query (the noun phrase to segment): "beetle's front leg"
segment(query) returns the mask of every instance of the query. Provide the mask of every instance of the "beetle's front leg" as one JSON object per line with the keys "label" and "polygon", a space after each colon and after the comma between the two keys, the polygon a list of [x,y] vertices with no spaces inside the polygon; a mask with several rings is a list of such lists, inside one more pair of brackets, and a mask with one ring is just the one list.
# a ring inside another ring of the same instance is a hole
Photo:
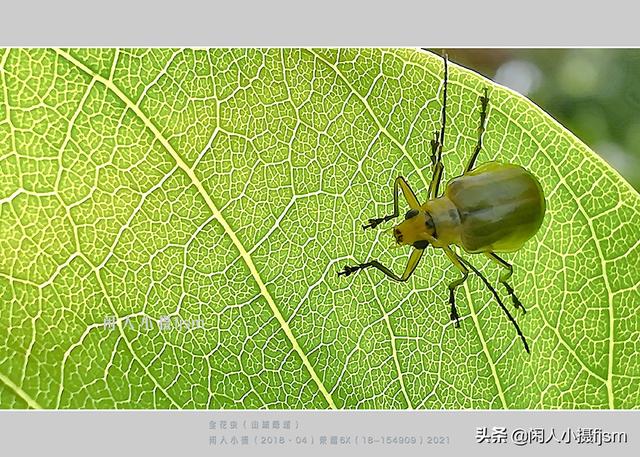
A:
{"label": "beetle's front leg", "polygon": [[382,223],[398,217],[399,213],[398,191],[399,187],[412,210],[413,209],[419,209],[420,205],[413,191],[405,179],[401,176],[398,176],[394,182],[393,195],[393,206],[394,210],[392,214],[383,217],[375,218],[370,218],[367,225],[363,225],[363,229],[374,228]]}
{"label": "beetle's front leg", "polygon": [[374,267],[384,273],[388,277],[396,281],[403,282],[408,280],[415,270],[422,256],[423,250],[421,249],[414,249],[412,252],[404,272],[402,276],[398,276],[387,267],[386,267],[376,260],[371,261],[353,266],[345,266],[343,270],[338,272],[338,275],[348,276],[356,272],[370,267]]}
{"label": "beetle's front leg", "polygon": [[451,282],[448,287],[450,292],[449,297],[449,302],[451,306],[451,320],[455,322],[456,327],[460,327],[459,320],[459,316],[455,304],[455,289],[461,285],[467,280],[468,276],[468,270],[461,260],[458,255],[454,253],[451,249],[447,247],[443,247],[446,254],[449,258],[452,263],[459,269],[463,276],[459,279]]}

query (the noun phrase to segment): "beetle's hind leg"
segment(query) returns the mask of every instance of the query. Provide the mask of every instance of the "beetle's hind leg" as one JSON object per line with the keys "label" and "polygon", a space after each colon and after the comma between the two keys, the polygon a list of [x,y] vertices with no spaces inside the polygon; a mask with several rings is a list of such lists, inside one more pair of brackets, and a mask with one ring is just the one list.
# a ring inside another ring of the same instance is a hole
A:
{"label": "beetle's hind leg", "polygon": [[513,266],[497,255],[491,252],[492,253],[485,253],[488,258],[497,263],[501,266],[507,270],[500,275],[500,281],[504,286],[508,294],[511,296],[515,309],[521,308],[525,313],[526,310],[516,295],[512,287],[507,283],[508,279],[512,276],[513,272]]}
{"label": "beetle's hind leg", "polygon": [[374,228],[380,224],[398,217],[399,213],[398,190],[401,190],[411,209],[419,209],[420,205],[415,194],[407,182],[402,176],[398,176],[394,182],[393,197],[394,212],[392,214],[382,217],[370,218],[367,225],[363,225],[363,229]]}
{"label": "beetle's hind leg", "polygon": [[453,281],[448,285],[449,289],[449,302],[451,306],[451,312],[450,316],[451,320],[455,322],[455,326],[459,328],[459,316],[455,304],[455,289],[464,283],[468,277],[468,269],[463,263],[461,258],[448,247],[443,247],[444,251],[452,263],[459,269],[463,276],[457,280]]}
{"label": "beetle's hind leg", "polygon": [[481,106],[480,121],[478,129],[478,138],[476,146],[472,155],[469,161],[465,170],[465,173],[471,171],[475,164],[476,159],[480,152],[482,147],[482,139],[484,134],[486,121],[487,111],[489,100],[487,88],[485,86],[484,91],[484,95],[480,97]]}
{"label": "beetle's hind leg", "polygon": [[498,294],[483,274],[476,268],[470,263],[462,258],[459,259],[474,272],[478,276],[493,295],[500,307],[514,326],[518,335],[519,335],[527,352],[527,353],[531,353],[525,337],[516,321],[502,302]]}

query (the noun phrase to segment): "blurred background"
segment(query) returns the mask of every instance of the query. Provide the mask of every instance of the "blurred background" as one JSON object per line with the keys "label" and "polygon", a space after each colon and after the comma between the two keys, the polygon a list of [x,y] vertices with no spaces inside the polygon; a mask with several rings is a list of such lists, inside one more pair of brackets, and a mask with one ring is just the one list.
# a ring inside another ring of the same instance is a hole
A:
{"label": "blurred background", "polygon": [[526,96],[550,114],[599,154],[640,192],[640,49],[447,49],[450,60],[476,71]]}

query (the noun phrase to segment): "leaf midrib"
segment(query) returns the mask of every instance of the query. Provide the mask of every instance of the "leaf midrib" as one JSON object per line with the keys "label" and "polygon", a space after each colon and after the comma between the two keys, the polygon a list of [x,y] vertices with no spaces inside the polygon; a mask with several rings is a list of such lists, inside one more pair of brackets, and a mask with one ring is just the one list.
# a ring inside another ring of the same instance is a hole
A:
{"label": "leaf midrib", "polygon": [[231,227],[224,218],[196,175],[148,117],[144,114],[138,105],[134,103],[111,81],[106,79],[89,68],[62,49],[54,49],[57,54],[102,84],[114,93],[127,107],[133,111],[163,146],[179,167],[189,178],[205,202],[214,217],[222,227],[233,243],[249,269],[261,292],[293,348],[298,354],[307,370],[330,407],[336,410],[336,406],[330,394],[316,373],[314,369],[282,315],[255,266],[251,257]]}

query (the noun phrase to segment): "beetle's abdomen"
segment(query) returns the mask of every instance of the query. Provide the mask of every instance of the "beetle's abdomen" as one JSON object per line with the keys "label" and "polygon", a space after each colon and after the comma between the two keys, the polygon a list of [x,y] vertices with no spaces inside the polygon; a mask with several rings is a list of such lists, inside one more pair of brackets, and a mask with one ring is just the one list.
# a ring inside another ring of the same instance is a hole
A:
{"label": "beetle's abdomen", "polygon": [[545,210],[545,203],[542,189],[536,178],[523,168],[517,165],[488,162],[461,176],[453,179],[449,182],[444,194],[458,209],[460,224],[458,236],[461,247],[468,252],[485,252],[489,251],[508,252],[517,250],[536,233],[542,222]]}

